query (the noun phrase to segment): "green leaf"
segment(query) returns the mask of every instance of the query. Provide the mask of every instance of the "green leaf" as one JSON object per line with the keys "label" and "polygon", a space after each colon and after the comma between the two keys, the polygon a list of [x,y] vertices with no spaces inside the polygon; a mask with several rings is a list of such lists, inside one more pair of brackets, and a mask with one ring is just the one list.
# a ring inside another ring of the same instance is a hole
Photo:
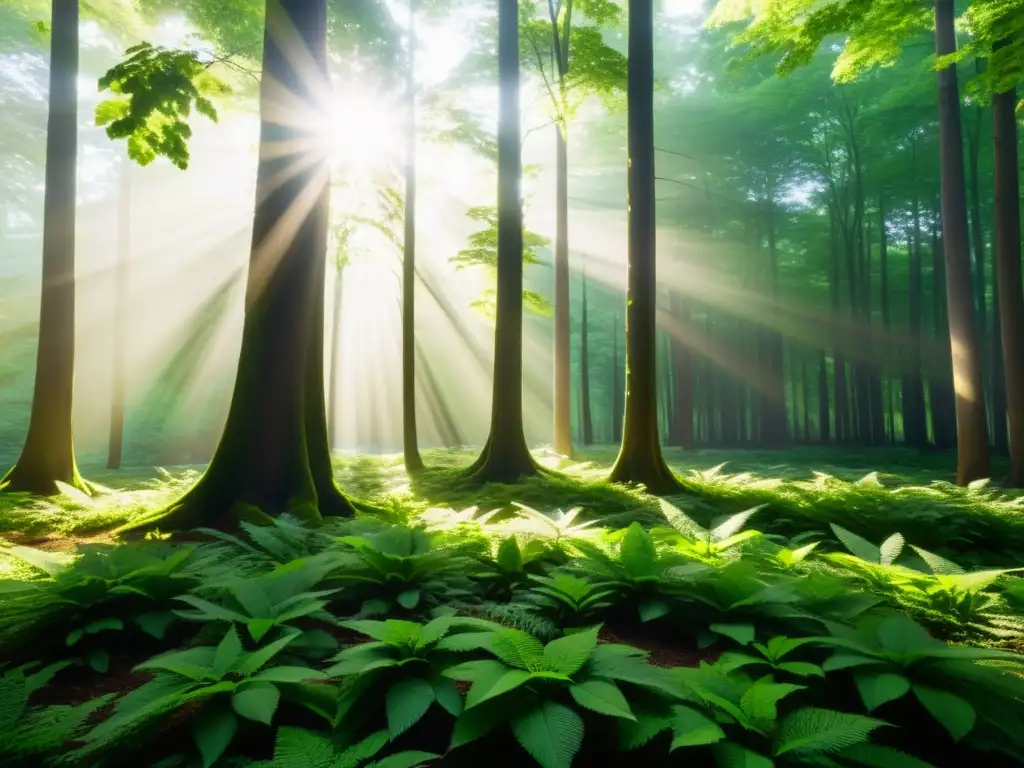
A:
{"label": "green leaf", "polygon": [[669,614],[671,609],[669,605],[665,600],[657,599],[642,600],[638,605],[638,613],[642,622],[647,622],[655,620]]}
{"label": "green leaf", "polygon": [[706,745],[716,743],[725,737],[725,733],[714,721],[703,714],[689,707],[680,706],[673,709],[672,728],[674,737],[670,747],[671,751],[684,747]]}
{"label": "green leaf", "polygon": [[851,653],[837,652],[823,662],[822,666],[825,671],[830,672],[858,666],[877,665],[884,663],[880,659]]}
{"label": "green leaf", "polygon": [[388,728],[391,739],[395,739],[419,721],[435,700],[434,689],[428,681],[421,678],[411,678],[397,683],[389,688],[386,695],[385,705]]}
{"label": "green leaf", "polygon": [[246,625],[252,639],[259,643],[263,638],[278,622],[274,619],[264,619],[253,619],[246,622]]}
{"label": "green leaf", "polygon": [[96,634],[103,631],[114,630],[124,630],[124,623],[120,619],[114,618],[106,618],[91,622],[85,626],[84,630],[88,634]]}
{"label": "green leaf", "polygon": [[103,650],[94,648],[85,652],[85,659],[88,665],[97,673],[104,674],[108,671],[110,659],[109,654]]}
{"label": "green leaf", "polygon": [[719,768],[771,768],[775,765],[771,759],[753,751],[735,742],[726,741],[712,745],[713,753]]}
{"label": "green leaf", "polygon": [[742,696],[740,702],[740,707],[743,713],[760,729],[766,732],[774,723],[777,717],[777,703],[785,697],[799,690],[804,690],[804,686],[774,683],[769,675],[751,685]]}
{"label": "green leaf", "polygon": [[432,681],[432,685],[436,701],[447,711],[456,718],[462,713],[463,707],[463,702],[462,697],[457,688],[452,680],[445,678],[438,678]]}
{"label": "green leaf", "polygon": [[834,523],[830,523],[830,527],[845,547],[855,556],[867,562],[878,564],[881,562],[882,554],[880,548],[861,537]]}
{"label": "green leaf", "polygon": [[454,620],[452,616],[441,616],[425,624],[420,631],[416,646],[417,649],[423,649],[443,638],[449,631]]}
{"label": "green leaf", "polygon": [[498,548],[496,559],[497,565],[505,572],[515,573],[522,570],[522,554],[515,536],[509,536],[501,541]]}
{"label": "green leaf", "polygon": [[633,577],[654,575],[658,558],[654,542],[650,535],[639,523],[634,521],[627,530],[620,547],[620,559],[627,572]]}
{"label": "green leaf", "polygon": [[371,768],[414,768],[432,760],[439,758],[438,754],[420,751],[405,751],[385,757],[374,763]]}
{"label": "green leaf", "polygon": [[511,666],[526,669],[536,668],[541,664],[544,657],[544,646],[533,636],[520,630],[506,628],[502,628],[494,632],[490,649],[501,661]]}
{"label": "green leaf", "polygon": [[572,761],[581,746],[584,732],[583,721],[578,714],[568,707],[553,701],[545,700],[537,707],[512,719],[511,728],[518,742],[543,768],[571,768]]}
{"label": "green leaf", "polygon": [[421,591],[418,589],[412,589],[400,592],[396,599],[399,604],[400,605],[408,610],[412,610],[419,604],[421,596]]}
{"label": "green leaf", "polygon": [[780,725],[776,755],[783,755],[791,752],[797,755],[808,755],[824,753],[835,753],[866,741],[871,731],[888,724],[882,721],[866,717],[818,708],[807,707],[796,711],[785,717]]}
{"label": "green leaf", "polygon": [[325,679],[329,676],[324,672],[304,667],[290,666],[277,666],[268,668],[249,678],[253,682],[257,681],[279,683],[298,683]]}
{"label": "green leaf", "polygon": [[85,632],[84,628],[77,628],[68,633],[65,639],[66,646],[71,647],[77,644],[84,636]]}
{"label": "green leaf", "polygon": [[231,625],[216,649],[213,660],[213,669],[216,676],[221,679],[234,667],[242,652],[242,645],[235,626]]}
{"label": "green leaf", "polygon": [[543,649],[543,665],[545,670],[566,675],[571,675],[577,672],[586,662],[597,645],[597,638],[600,627],[596,626],[589,629],[574,633],[549,642]]}
{"label": "green leaf", "polygon": [[177,618],[174,613],[167,611],[160,612],[149,612],[141,614],[135,617],[135,622],[143,632],[157,639],[163,639],[167,629]]}
{"label": "green leaf", "polygon": [[716,623],[710,625],[710,629],[714,632],[729,637],[741,645],[747,645],[753,642],[755,638],[755,628],[753,624],[745,623]]}
{"label": "green leaf", "polygon": [[232,707],[238,715],[244,718],[269,725],[280,701],[280,690],[274,685],[268,682],[254,682],[240,687],[234,694],[232,698]]}
{"label": "green leaf", "polygon": [[821,666],[806,662],[783,662],[777,665],[778,670],[802,677],[815,676],[824,677],[824,672]]}
{"label": "green leaf", "polygon": [[254,674],[258,671],[287,646],[301,635],[297,633],[287,635],[245,656],[238,662],[236,671],[243,676],[248,676]]}
{"label": "green leaf", "polygon": [[493,705],[469,709],[465,709],[456,722],[453,732],[449,749],[454,749],[485,737],[499,725],[505,722],[507,713],[499,706]]}
{"label": "green leaf", "polygon": [[218,707],[197,718],[192,729],[192,735],[201,755],[203,768],[210,768],[224,753],[233,739],[237,730],[238,722],[234,713],[226,708]]}
{"label": "green leaf", "polygon": [[910,681],[902,675],[889,672],[880,672],[862,671],[855,674],[855,681],[866,709],[870,712],[888,702],[903,697],[910,689]]}
{"label": "green leaf", "polygon": [[891,565],[902,551],[904,544],[904,539],[902,535],[898,533],[894,533],[883,542],[879,548],[880,554],[880,564],[886,566]]}
{"label": "green leaf", "polygon": [[605,680],[592,679],[570,686],[569,690],[572,697],[580,706],[598,713],[624,719],[636,720],[625,697],[617,686],[613,683]]}
{"label": "green leaf", "polygon": [[508,669],[495,679],[491,680],[477,680],[470,689],[466,698],[466,707],[470,708],[515,689],[529,681],[532,676],[529,671],[514,669]]}
{"label": "green leaf", "polygon": [[945,691],[926,686],[914,684],[912,689],[916,697],[929,713],[947,730],[954,741],[959,741],[973,729],[976,719],[976,714],[972,705],[960,697]]}

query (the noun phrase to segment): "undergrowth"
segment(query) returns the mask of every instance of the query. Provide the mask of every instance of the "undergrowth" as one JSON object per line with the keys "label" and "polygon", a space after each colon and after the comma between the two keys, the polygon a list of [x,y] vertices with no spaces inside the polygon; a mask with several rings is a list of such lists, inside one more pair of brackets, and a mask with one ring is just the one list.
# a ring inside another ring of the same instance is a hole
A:
{"label": "undergrowth", "polygon": [[[75,554],[17,545],[0,546],[0,731],[0,758],[5,766],[272,766],[280,768],[525,765],[560,768],[637,760],[647,765],[882,767],[1008,766],[1024,763],[1024,657],[1014,652],[1024,637],[1024,579],[1004,563],[1019,558],[1006,542],[993,563],[966,538],[935,548],[936,532],[910,514],[884,517],[841,508],[838,497],[887,503],[886,478],[764,482],[716,470],[690,475],[688,497],[658,501],[633,490],[580,484],[595,468],[571,467],[568,479],[475,490],[477,505],[442,505],[439,496],[468,494],[444,467],[416,478],[411,489],[381,461],[383,512],[309,529],[286,517],[265,528],[245,523],[237,534],[199,530],[197,540],[83,544]],[[992,491],[978,487],[946,493],[951,505],[965,504],[1013,529],[1015,507]],[[757,499],[761,505],[713,516],[707,500],[715,490],[731,503]],[[604,496],[608,505],[589,509],[584,501]],[[547,490],[543,512],[529,502]]]}

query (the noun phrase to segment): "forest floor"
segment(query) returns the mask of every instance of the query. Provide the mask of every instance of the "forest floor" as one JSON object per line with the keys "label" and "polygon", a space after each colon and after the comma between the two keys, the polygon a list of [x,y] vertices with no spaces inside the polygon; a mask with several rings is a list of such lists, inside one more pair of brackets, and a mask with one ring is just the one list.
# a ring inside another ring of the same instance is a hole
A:
{"label": "forest floor", "polygon": [[[666,459],[685,484],[685,493],[671,500],[700,523],[760,505],[756,526],[764,532],[788,535],[825,531],[829,523],[837,523],[863,535],[877,535],[878,531],[899,532],[914,543],[941,551],[970,551],[988,565],[1016,565],[1014,552],[1024,551],[1024,491],[1011,491],[983,481],[964,489],[954,486],[955,455],[886,448],[851,450],[809,447],[775,451],[665,449]],[[606,526],[621,527],[634,520],[653,522],[662,518],[656,499],[640,490],[604,482],[616,454],[614,446],[592,446],[572,460],[541,450],[534,453],[540,463],[560,474],[507,485],[480,486],[462,479],[459,471],[476,457],[475,449],[424,451],[427,469],[411,478],[405,473],[401,455],[335,454],[336,477],[345,493],[378,506],[398,505],[405,510],[478,507],[482,512],[523,503],[545,513],[579,507],[585,519],[598,519]],[[84,466],[83,474],[110,491],[92,499],[69,489],[67,495],[48,501],[0,494],[0,539],[53,551],[73,551],[79,543],[110,541],[110,531],[143,513],[175,499],[197,480],[204,467],[131,467],[117,471]],[[997,460],[993,471],[997,475],[1004,469]]]}

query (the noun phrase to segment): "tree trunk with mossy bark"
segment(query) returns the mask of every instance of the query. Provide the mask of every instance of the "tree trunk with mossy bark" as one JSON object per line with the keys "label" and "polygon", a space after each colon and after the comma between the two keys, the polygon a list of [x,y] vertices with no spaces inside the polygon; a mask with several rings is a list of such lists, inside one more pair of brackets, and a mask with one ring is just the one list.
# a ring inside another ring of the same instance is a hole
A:
{"label": "tree trunk with mossy bark", "polygon": [[520,186],[522,172],[519,80],[518,10],[516,0],[499,0],[498,44],[499,99],[498,122],[498,214],[497,285],[491,426],[488,439],[480,456],[466,471],[472,479],[482,482],[512,483],[525,476],[538,474],[539,470],[526,444],[523,421],[522,321],[523,317],[523,219]]}
{"label": "tree trunk with mossy bark", "polygon": [[[316,115],[321,107],[316,97],[326,86],[326,0],[272,0],[267,6],[261,105],[261,147],[243,336],[233,396],[223,436],[205,475],[182,499],[122,530],[136,534],[149,529],[181,530],[201,525],[231,527],[239,518],[261,521],[286,512],[314,525],[327,515],[352,515],[355,509],[334,484],[330,461],[324,390],[323,328],[329,198],[329,171],[315,134]],[[298,105],[309,113],[304,120],[293,119]]]}
{"label": "tree trunk with mossy bark", "polygon": [[626,393],[623,435],[619,453],[609,478],[613,482],[642,484],[653,494],[670,494],[682,487],[664,460],[659,438],[656,381],[656,345],[655,322],[657,294],[655,246],[655,182],[653,92],[653,0],[635,0],[629,4],[627,111],[628,272],[626,312]]}
{"label": "tree trunk with mossy bark", "polygon": [[60,482],[89,493],[91,487],[79,474],[75,460],[72,421],[75,354],[75,261],[76,183],[79,46],[78,33],[79,15],[78,0],[52,0],[48,120],[46,150],[41,305],[35,381],[28,433],[21,455],[16,464],[0,482],[0,490],[50,495],[60,493]]}

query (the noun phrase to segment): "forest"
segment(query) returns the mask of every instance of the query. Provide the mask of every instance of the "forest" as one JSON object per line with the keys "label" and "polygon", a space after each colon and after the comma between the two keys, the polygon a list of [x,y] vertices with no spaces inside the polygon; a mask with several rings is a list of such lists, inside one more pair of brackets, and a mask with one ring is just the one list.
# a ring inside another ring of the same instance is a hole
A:
{"label": "forest", "polygon": [[721,768],[998,768],[1024,765],[1024,297],[1020,131],[1024,115],[1024,0],[0,0],[0,766],[12,768],[368,768],[646,765]]}

